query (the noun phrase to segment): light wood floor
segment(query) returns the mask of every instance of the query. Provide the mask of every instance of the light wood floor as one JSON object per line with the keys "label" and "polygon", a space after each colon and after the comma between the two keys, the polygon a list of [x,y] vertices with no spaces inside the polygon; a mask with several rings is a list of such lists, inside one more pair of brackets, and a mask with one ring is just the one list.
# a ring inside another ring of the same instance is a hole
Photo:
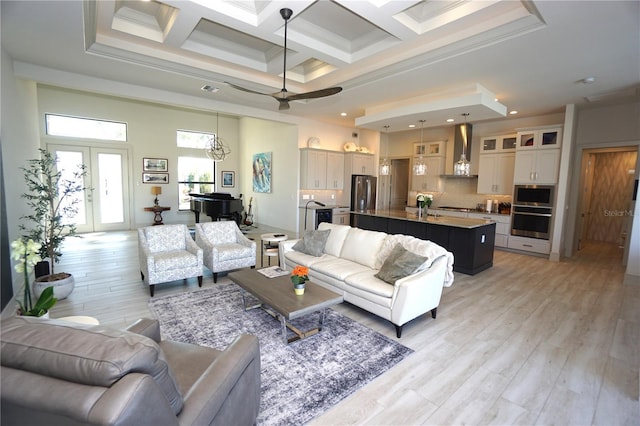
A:
{"label": "light wood floor", "polygon": [[[640,425],[640,285],[624,285],[620,248],[600,244],[587,246],[576,258],[556,263],[540,258],[496,250],[494,267],[475,276],[457,274],[453,287],[445,288],[435,321],[427,314],[405,326],[401,343],[415,350],[414,354],[312,422],[319,425],[332,424],[412,425],[417,424],[453,425],[462,424],[534,425]],[[76,278],[76,288],[70,297],[54,306],[51,316],[84,315],[94,316],[104,324],[123,327],[140,317],[150,316],[148,288],[139,279],[136,232],[88,233],[81,239],[68,239],[58,271],[72,272]],[[336,309],[395,340],[395,329],[391,324],[350,305],[343,304]],[[196,279],[156,287],[156,297],[197,289]],[[203,287],[214,286],[211,273],[205,275]]]}

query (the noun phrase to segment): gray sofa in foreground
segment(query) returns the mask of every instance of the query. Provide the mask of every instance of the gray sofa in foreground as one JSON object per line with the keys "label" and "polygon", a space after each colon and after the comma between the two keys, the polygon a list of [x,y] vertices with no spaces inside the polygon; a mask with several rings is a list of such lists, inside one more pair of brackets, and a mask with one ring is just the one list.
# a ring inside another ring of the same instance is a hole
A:
{"label": "gray sofa in foreground", "polygon": [[1,424],[6,425],[77,425],[84,424],[107,425],[251,425],[255,423],[260,405],[260,353],[256,336],[241,335],[223,351],[182,343],[161,340],[158,321],[141,319],[126,330],[117,330],[102,326],[93,326],[29,317],[14,317],[3,321],[1,328]]}

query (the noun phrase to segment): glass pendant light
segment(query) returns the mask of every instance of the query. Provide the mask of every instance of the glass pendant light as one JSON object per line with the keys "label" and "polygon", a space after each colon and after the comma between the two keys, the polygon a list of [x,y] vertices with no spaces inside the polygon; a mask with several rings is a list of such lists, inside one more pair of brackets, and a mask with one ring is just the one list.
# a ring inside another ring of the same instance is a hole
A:
{"label": "glass pendant light", "polygon": [[[425,164],[421,154],[418,158],[414,163],[413,170],[415,175],[421,176],[426,174],[426,164]],[[421,136],[420,141],[422,145],[423,142],[423,128],[425,120],[418,120],[421,124]]]}
{"label": "glass pendant light", "polygon": [[459,161],[454,164],[454,175],[465,176],[470,176],[470,162],[466,158],[466,154],[468,143],[468,138],[467,131],[466,120],[470,113],[463,113],[462,115],[466,118],[463,126],[460,127],[463,141],[463,150]]}
{"label": "glass pendant light", "polygon": [[386,176],[390,174],[390,169],[391,165],[387,158],[388,152],[388,148],[389,140],[388,133],[389,125],[384,125],[386,137],[385,157],[382,162],[380,166],[380,170],[379,174],[383,176]]}

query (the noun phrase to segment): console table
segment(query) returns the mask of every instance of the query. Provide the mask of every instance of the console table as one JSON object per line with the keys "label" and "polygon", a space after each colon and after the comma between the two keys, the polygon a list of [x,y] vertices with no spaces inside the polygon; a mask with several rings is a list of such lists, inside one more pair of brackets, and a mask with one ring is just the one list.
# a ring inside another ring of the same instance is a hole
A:
{"label": "console table", "polygon": [[144,211],[154,212],[154,221],[153,225],[163,225],[162,212],[170,210],[170,207],[156,206],[152,206],[154,207],[146,207],[145,206]]}

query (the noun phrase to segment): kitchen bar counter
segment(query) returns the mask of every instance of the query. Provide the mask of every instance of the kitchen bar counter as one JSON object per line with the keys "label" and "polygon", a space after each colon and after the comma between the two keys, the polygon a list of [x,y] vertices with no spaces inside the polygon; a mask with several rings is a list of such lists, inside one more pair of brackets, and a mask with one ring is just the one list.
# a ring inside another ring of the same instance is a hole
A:
{"label": "kitchen bar counter", "polygon": [[376,210],[372,211],[352,211],[351,213],[356,214],[390,218],[411,221],[466,228],[470,229],[486,225],[488,223],[492,223],[488,220],[469,218],[463,218],[459,217],[434,215],[432,210],[428,210],[432,213],[427,216],[418,217],[417,213],[409,212],[402,210]]}
{"label": "kitchen bar counter", "polygon": [[421,239],[430,240],[452,252],[454,256],[454,271],[472,275],[492,267],[495,238],[496,223],[489,220],[440,216],[429,216],[420,218],[414,213],[398,210],[376,210],[374,211],[351,211],[351,225],[358,228],[384,232],[391,234],[399,234],[410,235]]}

